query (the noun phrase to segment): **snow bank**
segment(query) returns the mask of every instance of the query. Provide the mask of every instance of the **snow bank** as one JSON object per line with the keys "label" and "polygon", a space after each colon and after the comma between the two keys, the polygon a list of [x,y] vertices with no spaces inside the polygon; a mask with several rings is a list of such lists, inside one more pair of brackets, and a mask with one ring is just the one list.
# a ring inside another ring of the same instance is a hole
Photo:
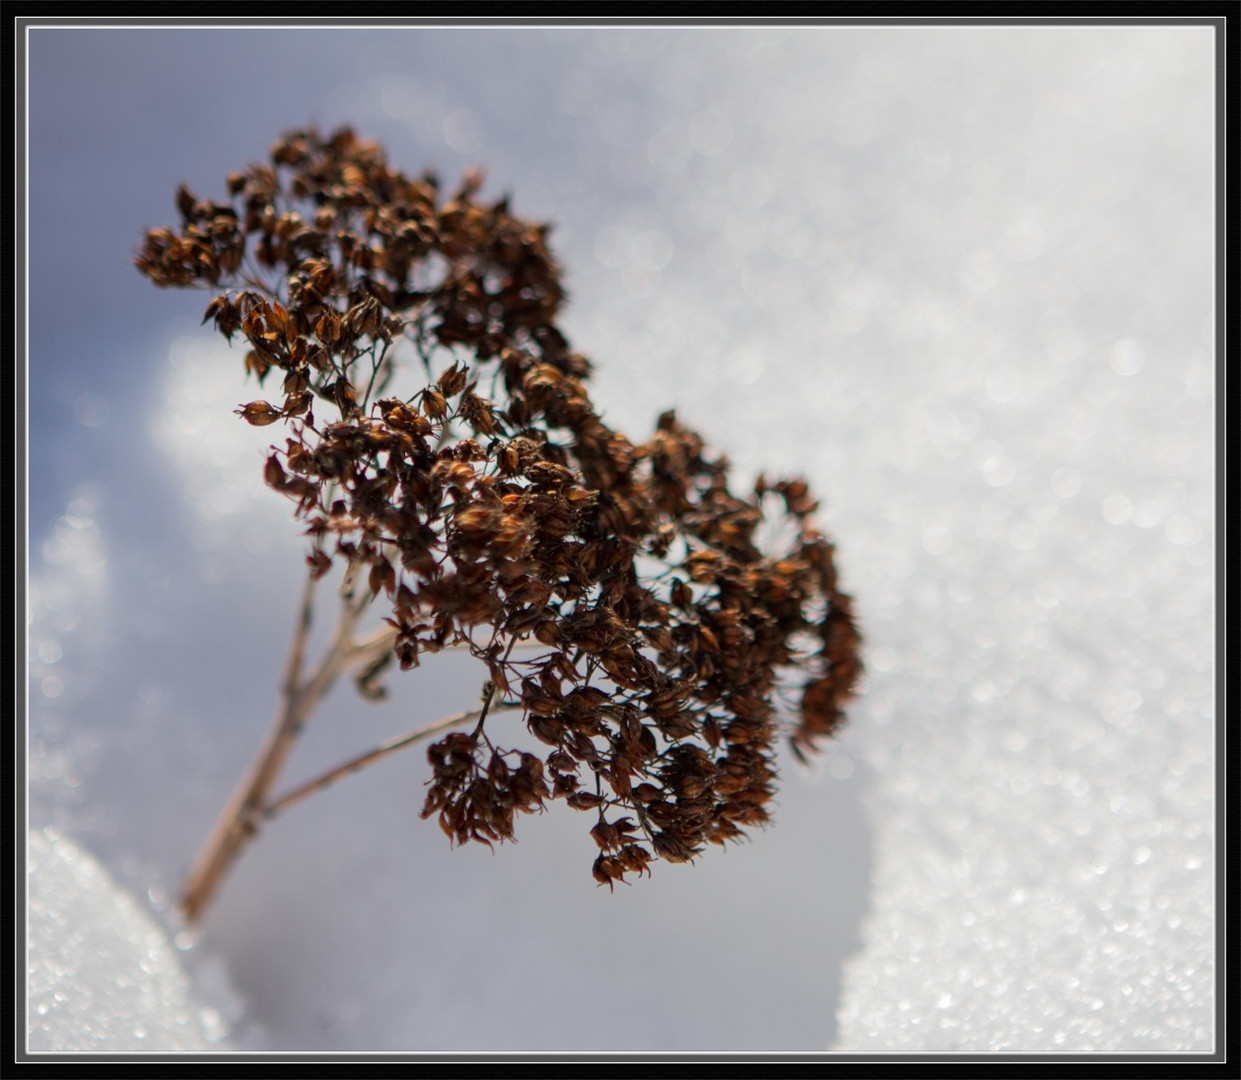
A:
{"label": "snow bank", "polygon": [[27,985],[28,1050],[34,1052],[198,1051],[227,1048],[228,1023],[224,1012],[197,999],[179,959],[178,950],[162,927],[122,889],[92,855],[53,828],[28,832]]}

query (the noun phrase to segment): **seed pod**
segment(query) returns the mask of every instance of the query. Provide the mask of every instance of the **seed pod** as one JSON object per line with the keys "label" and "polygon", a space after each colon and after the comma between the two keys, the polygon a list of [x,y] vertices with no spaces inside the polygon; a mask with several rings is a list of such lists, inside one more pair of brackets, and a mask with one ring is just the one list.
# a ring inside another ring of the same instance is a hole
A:
{"label": "seed pod", "polygon": [[248,404],[234,411],[253,426],[265,426],[275,422],[281,418],[282,413],[268,402],[259,400]]}

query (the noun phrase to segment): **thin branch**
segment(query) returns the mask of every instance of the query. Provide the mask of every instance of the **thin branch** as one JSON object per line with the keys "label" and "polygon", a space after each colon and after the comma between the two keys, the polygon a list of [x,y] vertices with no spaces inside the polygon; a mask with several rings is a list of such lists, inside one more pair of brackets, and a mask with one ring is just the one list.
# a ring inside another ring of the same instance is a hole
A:
{"label": "thin branch", "polygon": [[[488,679],[485,688],[482,706],[477,713],[477,723],[474,733],[475,739],[483,731],[484,723],[496,691],[496,684],[492,679]],[[508,646],[503,658],[500,662],[501,668],[506,663],[518,639],[514,636],[510,638]],[[490,741],[484,733],[484,737],[490,746]],[[493,634],[493,643],[496,638]]]}
{"label": "thin branch", "polygon": [[199,920],[239,853],[254,835],[256,817],[279,776],[307,719],[340,675],[353,662],[352,632],[360,613],[353,603],[353,590],[358,574],[358,567],[351,562],[341,583],[341,609],[333,639],[317,666],[302,680],[306,646],[312,621],[316,581],[309,575],[303,593],[303,600],[285,668],[277,714],[245,776],[225,806],[186,879],[180,905],[188,922]]}
{"label": "thin branch", "polygon": [[346,664],[350,667],[361,666],[376,661],[392,649],[399,632],[395,628],[384,626],[362,639],[351,644]]}
{"label": "thin branch", "polygon": [[289,698],[294,694],[304,660],[305,651],[313,621],[314,598],[319,581],[313,573],[309,573],[303,587],[299,617],[290,646],[282,681],[282,693]]}
{"label": "thin branch", "polygon": [[270,821],[281,813],[317,792],[325,789],[338,780],[432,735],[466,723],[486,712],[485,708],[449,716],[434,723],[392,739],[371,750],[352,759],[303,784],[270,803],[262,811],[260,816],[265,821]]}
{"label": "thin branch", "polygon": [[361,405],[364,410],[368,407],[372,393],[376,386],[376,380],[384,364],[389,349],[391,345],[391,339],[384,341],[383,346],[377,358],[375,354],[375,347],[373,343],[371,352],[373,361],[371,374]]}

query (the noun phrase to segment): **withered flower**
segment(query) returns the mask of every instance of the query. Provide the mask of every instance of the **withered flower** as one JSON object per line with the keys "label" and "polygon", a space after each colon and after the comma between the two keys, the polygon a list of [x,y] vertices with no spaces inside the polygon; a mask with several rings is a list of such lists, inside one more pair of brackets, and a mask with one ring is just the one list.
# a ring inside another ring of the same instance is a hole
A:
{"label": "withered flower", "polygon": [[[777,778],[775,751],[783,735],[801,757],[839,729],[860,674],[859,635],[848,596],[838,589],[832,545],[810,522],[816,504],[804,479],[760,480],[750,492],[732,490],[727,462],[668,411],[643,442],[607,426],[589,395],[591,364],[572,350],[556,321],[565,295],[544,224],[513,217],[506,201],[480,201],[481,175],[471,171],[446,199],[435,176],[410,177],[389,165],[380,147],[345,128],[324,136],[312,129],[286,133],[264,163],[229,175],[224,205],[177,189],[180,227],[149,230],[135,263],[157,286],[205,286],[214,293],[205,315],[226,338],[246,338],[245,368],[278,394],[237,408],[250,425],[284,424],[288,438],[266,459],[265,482],[291,499],[310,536],[309,572],[317,579],[342,559],[376,599],[391,604],[389,643],[357,678],[363,693],[379,697],[378,675],[393,657],[404,670],[445,647],[467,648],[485,666],[490,692],[475,731],[448,733],[427,752],[433,772],[422,817],[435,816],[453,843],[512,839],[515,813],[540,811],[555,799],[595,815],[593,877],[609,887],[657,859],[682,863],[767,821]],[[497,746],[505,709],[518,713],[547,756]],[[408,392],[393,389],[402,353],[420,367],[426,383]],[[760,546],[760,526],[774,515],[787,539],[777,551]]]}

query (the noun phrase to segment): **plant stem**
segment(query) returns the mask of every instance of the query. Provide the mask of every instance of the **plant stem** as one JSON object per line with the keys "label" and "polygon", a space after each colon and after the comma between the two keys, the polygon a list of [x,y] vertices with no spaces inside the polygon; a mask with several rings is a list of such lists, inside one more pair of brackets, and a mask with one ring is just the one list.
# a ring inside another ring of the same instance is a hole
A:
{"label": "plant stem", "polygon": [[361,608],[352,597],[358,567],[350,564],[341,586],[342,606],[334,638],[316,668],[302,682],[302,671],[312,618],[316,581],[308,576],[282,682],[280,706],[272,724],[244,778],[224,808],[187,877],[179,905],[188,923],[199,921],[237,856],[256,832],[256,818],[281,771],[306,720],[333,685],[340,673],[360,658],[374,654],[379,640],[377,635],[356,646],[351,639]]}
{"label": "plant stem", "polygon": [[328,787],[336,781],[429,736],[479,718],[484,710],[480,709],[449,716],[424,727],[392,739],[369,751],[354,758],[303,784],[269,803],[261,812],[262,819],[268,821],[313,794]]}
{"label": "plant stem", "polygon": [[393,647],[397,631],[384,626],[359,640],[352,639],[356,623],[373,598],[365,588],[361,596],[355,596],[360,568],[351,562],[340,585],[341,606],[333,638],[316,667],[303,677],[306,648],[312,623],[316,582],[313,574],[308,576],[281,684],[281,699],[275,718],[242,781],[224,807],[186,878],[179,905],[187,923],[199,922],[240,853],[256,835],[261,824],[337,780],[430,735],[485,716],[491,697],[481,708],[451,716],[394,739],[348,761],[268,803],[268,799],[307,720],[343,672],[376,662]]}

